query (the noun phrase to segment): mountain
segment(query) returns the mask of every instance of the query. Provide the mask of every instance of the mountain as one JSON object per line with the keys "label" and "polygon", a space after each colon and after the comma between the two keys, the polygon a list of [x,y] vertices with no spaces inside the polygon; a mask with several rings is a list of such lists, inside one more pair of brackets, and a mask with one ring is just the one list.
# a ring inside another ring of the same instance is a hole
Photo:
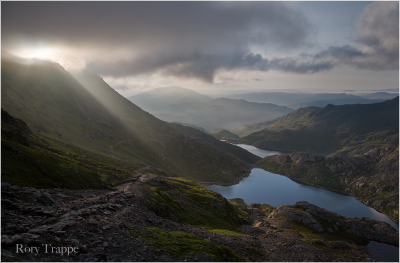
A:
{"label": "mountain", "polygon": [[216,132],[218,133],[214,133],[211,135],[218,139],[221,140],[237,139],[241,138],[239,136],[227,130],[223,129],[223,130]]}
{"label": "mountain", "polygon": [[355,95],[351,95],[344,93],[297,93],[275,92],[253,92],[255,93],[237,94],[227,96],[227,98],[234,99],[242,99],[250,102],[269,103],[273,103],[278,105],[290,107],[288,105],[306,103],[311,101],[322,100],[331,100],[354,99],[361,99],[361,97]]}
{"label": "mountain", "polygon": [[313,107],[301,108],[291,113],[276,119],[243,127],[237,130],[231,130],[239,135],[244,134],[248,134],[240,139],[240,142],[249,144],[266,149],[276,149],[311,152],[323,154],[330,154],[353,155],[363,153],[373,148],[382,146],[386,144],[395,136],[399,133],[399,98],[397,97],[391,100],[379,103],[369,104],[342,105],[340,106],[328,105],[324,108]]}
{"label": "mountain", "polygon": [[223,98],[213,99],[190,90],[179,88],[159,88],[130,97],[129,99],[143,109],[149,112],[158,118],[170,122],[178,122],[196,125],[208,130],[219,128],[224,129],[230,129],[244,125],[272,119],[288,113],[292,111],[292,109],[268,103],[255,103],[242,100],[238,100]]}
{"label": "mountain", "polygon": [[257,166],[271,172],[287,176],[292,179],[315,186],[335,191],[339,191],[355,197],[367,205],[372,207],[379,211],[383,212],[397,222],[399,218],[398,214],[399,210],[399,144],[398,135],[386,146],[372,149],[365,153],[353,157],[333,156],[327,157],[314,155],[306,153],[294,153],[287,155],[269,156],[260,161]]}
{"label": "mountain", "polygon": [[366,94],[360,95],[360,97],[368,99],[391,99],[396,97],[400,95],[399,94],[397,91],[397,93],[379,92],[375,92],[377,93]]}
{"label": "mountain", "polygon": [[370,104],[382,102],[388,100],[386,99],[373,99],[357,98],[354,98],[350,99],[337,99],[323,100],[309,101],[309,102],[293,104],[287,105],[287,107],[294,109],[303,108],[312,106],[323,107],[327,106],[329,104],[337,105],[354,104]]}
{"label": "mountain", "polygon": [[213,100],[213,99],[205,95],[200,94],[192,90],[179,87],[167,87],[165,88],[157,88],[126,98],[136,105],[144,109],[145,110],[157,112],[172,111],[176,108],[182,108],[184,109],[198,103],[205,102]]}
{"label": "mountain", "polygon": [[176,130],[181,133],[193,137],[200,139],[205,142],[207,142],[226,153],[231,154],[237,158],[245,162],[253,164],[261,159],[261,158],[247,151],[245,151],[240,147],[221,141],[213,135],[205,134],[207,133],[202,132],[195,128],[174,123],[170,123],[169,125]]}
{"label": "mountain", "polygon": [[[173,176],[178,175],[200,181],[219,181],[232,182],[251,167],[251,164],[242,161],[233,156],[218,149],[209,143],[193,137],[180,133],[164,122],[145,112],[115,91],[96,74],[88,72],[68,72],[57,63],[41,60],[25,63],[11,59],[2,59],[2,77],[1,82],[2,108],[12,116],[25,122],[32,132],[37,136],[46,141],[46,146],[74,154],[85,151],[114,158],[113,162],[124,163],[131,163],[137,166],[149,166],[161,169]],[[74,150],[75,146],[80,150]]]}
{"label": "mountain", "polygon": [[183,126],[186,126],[194,128],[201,131],[201,132],[205,133],[209,133],[209,132],[202,128],[198,126],[191,124],[184,123],[178,122],[173,122],[171,123],[179,124]]}

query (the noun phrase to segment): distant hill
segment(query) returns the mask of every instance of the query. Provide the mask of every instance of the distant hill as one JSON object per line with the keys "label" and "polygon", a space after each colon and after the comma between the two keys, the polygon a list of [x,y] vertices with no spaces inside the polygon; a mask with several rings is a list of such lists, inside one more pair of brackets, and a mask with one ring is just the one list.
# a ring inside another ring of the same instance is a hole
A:
{"label": "distant hill", "polygon": [[209,132],[201,127],[191,124],[184,123],[178,122],[173,122],[171,123],[178,124],[179,124],[183,126],[188,126],[196,129],[201,131],[205,133],[209,133]]}
{"label": "distant hill", "polygon": [[179,88],[159,88],[127,98],[146,111],[163,120],[170,122],[177,122],[191,124],[202,127],[207,130],[212,130],[217,128],[226,129],[236,128],[244,125],[272,119],[286,114],[294,110],[288,108],[269,103],[255,103],[242,100],[229,99],[225,98],[213,99],[190,90]]}
{"label": "distant hill", "polygon": [[[328,105],[324,108],[313,107],[301,108],[291,113],[279,118],[261,123],[246,126],[241,128],[242,133],[247,133],[248,135],[241,138],[240,142],[249,144],[266,149],[276,149],[311,152],[323,154],[330,154],[353,155],[363,153],[375,147],[382,147],[394,136],[398,135],[399,131],[399,98],[397,97],[391,100],[379,103],[371,104],[366,104],[344,105],[340,106]],[[248,134],[252,130],[258,130],[258,131]]]}
{"label": "distant hill", "polygon": [[377,93],[366,94],[360,95],[360,97],[370,99],[391,99],[396,97],[399,96],[399,92],[395,93],[381,92],[375,92]]}
{"label": "distant hill", "polygon": [[157,88],[126,98],[138,106],[145,110],[150,111],[158,112],[167,111],[174,111],[176,108],[185,110],[186,108],[190,107],[194,104],[205,102],[213,100],[213,99],[205,95],[200,94],[192,90],[179,87],[168,87],[164,88]]}
{"label": "distant hill", "polygon": [[235,139],[239,139],[240,137],[237,135],[227,130],[224,129],[216,133],[214,133],[211,135],[218,139],[223,140]]}
{"label": "distant hill", "polygon": [[323,107],[327,106],[329,104],[337,105],[356,104],[370,104],[382,102],[388,100],[386,99],[374,99],[356,98],[353,98],[349,99],[339,99],[321,100],[311,101],[303,103],[293,104],[287,105],[287,107],[294,109],[303,108],[312,106]]}
{"label": "distant hill", "polygon": [[[177,131],[167,124],[141,109],[115,91],[98,75],[88,72],[68,72],[58,64],[50,61],[37,60],[26,63],[12,59],[2,59],[1,98],[2,108],[12,116],[25,122],[35,135],[46,141],[45,146],[75,154],[87,151],[95,155],[102,155],[119,163],[131,163],[141,167],[145,165],[161,169],[171,175],[178,175],[198,181],[218,181],[233,182],[246,171],[251,168],[250,164],[240,160],[232,155],[224,152],[209,143]],[[15,166],[10,166],[8,172],[17,173]],[[15,153],[7,151],[7,155]]]}
{"label": "distant hill", "polygon": [[255,93],[238,94],[226,96],[227,98],[234,99],[243,99],[250,102],[268,103],[272,103],[278,105],[290,107],[288,105],[298,104],[310,102],[310,101],[325,100],[360,99],[361,97],[355,95],[351,95],[344,93],[298,93],[276,92],[253,92]]}

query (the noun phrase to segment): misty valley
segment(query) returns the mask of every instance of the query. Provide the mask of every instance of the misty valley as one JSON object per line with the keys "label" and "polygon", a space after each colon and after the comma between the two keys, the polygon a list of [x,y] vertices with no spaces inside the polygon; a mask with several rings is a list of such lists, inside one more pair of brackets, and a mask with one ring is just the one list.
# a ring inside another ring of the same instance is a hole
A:
{"label": "misty valley", "polygon": [[60,1],[1,1],[1,261],[8,262],[399,262],[399,1]]}
{"label": "misty valley", "polygon": [[[281,105],[266,102],[253,102],[238,98],[212,98],[185,88],[158,88],[126,99],[114,90],[97,74],[87,71],[67,71],[57,63],[45,60],[22,58],[2,50],[2,258],[9,260],[35,261],[67,259],[71,261],[180,261],[185,260],[208,261],[292,261],[300,255],[302,261],[367,261],[371,260],[398,261],[398,142],[399,100],[398,93],[374,94],[382,99],[363,99],[345,94],[302,94],[300,101],[293,93],[276,93],[257,95],[257,99],[279,96]],[[43,247],[65,248],[66,253],[49,253]],[[330,102],[324,106],[308,105],[319,98]],[[299,108],[293,106],[295,102],[304,104]],[[354,100],[360,104],[343,103]]]}

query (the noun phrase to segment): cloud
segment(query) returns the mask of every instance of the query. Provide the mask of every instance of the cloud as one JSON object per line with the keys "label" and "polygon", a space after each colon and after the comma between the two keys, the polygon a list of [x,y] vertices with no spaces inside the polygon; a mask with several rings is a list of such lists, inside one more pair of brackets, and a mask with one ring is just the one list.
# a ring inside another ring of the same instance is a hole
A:
{"label": "cloud", "polygon": [[2,2],[2,43],[4,48],[36,44],[54,45],[72,48],[77,53],[86,55],[86,67],[105,76],[117,77],[157,73],[167,76],[176,76],[182,78],[196,78],[208,82],[213,80],[217,71],[222,68],[248,67],[256,69],[260,67],[251,54],[251,48],[257,47],[281,50],[293,49],[309,44],[307,41],[313,30],[305,16],[295,8],[282,2],[73,2]]}
{"label": "cloud", "polygon": [[[253,51],[263,49],[285,51],[290,51],[310,46],[310,38],[315,30],[305,16],[293,6],[283,2],[2,2],[2,44],[4,48],[15,49],[31,45],[58,46],[85,67],[103,76],[117,79],[134,76],[153,75],[168,77],[172,76],[182,79],[194,79],[209,83],[213,83],[219,72],[240,70],[261,71],[273,70],[301,74],[312,74],[329,70],[340,65],[348,65],[358,68],[378,70],[398,68],[398,35],[399,7],[398,2],[378,2],[367,5],[357,22],[359,47],[346,46],[331,46],[317,53],[304,53],[297,56],[285,57],[265,57]],[[119,88],[124,89],[127,84],[119,84]]]}
{"label": "cloud", "polygon": [[365,7],[364,11],[360,16],[357,24],[359,41],[365,48],[366,52],[370,54],[370,58],[365,60],[360,63],[360,66],[371,68],[398,68],[399,48],[399,2],[374,2]]}

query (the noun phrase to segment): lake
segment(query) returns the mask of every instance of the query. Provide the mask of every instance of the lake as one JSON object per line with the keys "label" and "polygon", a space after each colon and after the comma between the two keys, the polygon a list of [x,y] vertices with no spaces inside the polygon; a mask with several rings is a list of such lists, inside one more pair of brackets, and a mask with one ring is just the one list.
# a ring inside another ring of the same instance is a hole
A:
{"label": "lake", "polygon": [[[385,215],[369,207],[358,201],[353,197],[306,185],[295,182],[284,176],[268,172],[258,168],[254,168],[248,177],[243,178],[238,184],[229,186],[212,185],[206,186],[206,188],[219,193],[228,199],[237,198],[241,198],[248,204],[255,203],[268,204],[272,206],[288,205],[292,205],[299,201],[305,201],[347,217],[366,217],[386,222],[399,231],[399,225],[395,222]],[[371,255],[376,257],[384,261],[398,261],[398,247],[375,242],[368,245]],[[263,150],[249,145],[239,144],[237,145],[258,156],[263,157],[278,154],[289,154],[292,152],[283,152]]]}
{"label": "lake", "polygon": [[[398,231],[400,226],[388,217],[372,208],[365,205],[357,200],[353,197],[311,186],[298,183],[282,175],[274,174],[259,168],[253,168],[249,176],[244,178],[237,184],[229,186],[210,185],[205,188],[219,193],[228,199],[237,198],[242,198],[248,204],[255,203],[268,204],[272,206],[288,205],[292,205],[299,201],[305,201],[347,217],[366,217],[386,222],[392,226]],[[278,154],[289,154],[292,152],[284,152],[272,151],[260,149],[250,145],[240,144],[237,145],[258,156],[263,157]]]}

